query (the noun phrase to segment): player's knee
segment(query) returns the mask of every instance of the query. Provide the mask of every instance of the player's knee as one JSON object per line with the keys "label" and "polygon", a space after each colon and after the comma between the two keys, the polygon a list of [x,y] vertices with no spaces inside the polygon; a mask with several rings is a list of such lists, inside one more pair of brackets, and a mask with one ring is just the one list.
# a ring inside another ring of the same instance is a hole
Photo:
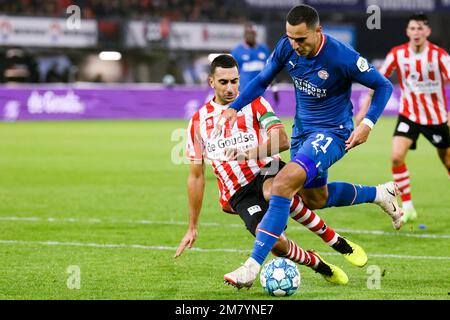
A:
{"label": "player's knee", "polygon": [[272,185],[271,190],[271,194],[279,195],[285,192],[285,188],[284,181],[285,180],[280,177],[276,177],[273,182]]}
{"label": "player's knee", "polygon": [[400,154],[394,153],[391,158],[392,162],[392,164],[394,167],[398,167],[403,165],[404,163],[404,159]]}
{"label": "player's knee", "polygon": [[276,177],[272,185],[271,191],[271,195],[275,195],[287,198],[291,198],[295,193],[295,191],[290,185],[288,180],[284,179],[278,179]]}
{"label": "player's knee", "polygon": [[292,198],[297,192],[302,185],[305,179],[305,174],[296,175],[286,174],[278,174],[275,178],[272,184],[271,191],[271,195],[275,195],[288,198]]}

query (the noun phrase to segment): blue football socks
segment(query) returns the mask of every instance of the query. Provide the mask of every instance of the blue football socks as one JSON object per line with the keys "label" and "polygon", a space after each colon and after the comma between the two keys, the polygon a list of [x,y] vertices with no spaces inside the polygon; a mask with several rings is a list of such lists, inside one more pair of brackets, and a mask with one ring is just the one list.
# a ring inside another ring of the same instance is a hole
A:
{"label": "blue football socks", "polygon": [[261,266],[274,245],[284,230],[289,216],[291,200],[280,196],[272,195],[269,201],[269,207],[260,224],[259,225],[251,257],[257,261]]}
{"label": "blue football socks", "polygon": [[370,186],[365,186],[352,184],[344,182],[334,182],[328,184],[328,197],[326,205],[322,208],[332,207],[336,207],[349,206],[364,203],[371,203],[375,200],[376,192],[376,187]]}

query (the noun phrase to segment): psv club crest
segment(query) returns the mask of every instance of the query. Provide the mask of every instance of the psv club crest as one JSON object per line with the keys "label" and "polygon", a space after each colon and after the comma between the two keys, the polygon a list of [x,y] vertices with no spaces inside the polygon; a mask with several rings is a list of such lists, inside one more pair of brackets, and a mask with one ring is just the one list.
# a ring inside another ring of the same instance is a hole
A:
{"label": "psv club crest", "polygon": [[322,69],[323,70],[318,71],[318,77],[324,80],[327,80],[329,76],[328,72],[327,71]]}

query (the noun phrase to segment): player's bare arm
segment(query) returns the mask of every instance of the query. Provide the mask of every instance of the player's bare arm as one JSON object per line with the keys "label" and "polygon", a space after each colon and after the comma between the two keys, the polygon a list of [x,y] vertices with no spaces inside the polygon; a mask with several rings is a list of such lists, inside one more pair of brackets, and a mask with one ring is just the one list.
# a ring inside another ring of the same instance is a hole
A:
{"label": "player's bare arm", "polygon": [[262,159],[266,157],[278,154],[289,149],[290,145],[288,136],[284,127],[280,126],[273,129],[269,131],[267,141],[261,144],[254,148],[248,150],[244,152],[240,152],[235,149],[228,149],[224,152],[230,161],[233,160],[244,161],[250,159]]}
{"label": "player's bare arm", "polygon": [[205,182],[205,174],[204,176],[205,167],[204,162],[200,163],[197,161],[191,161],[190,166],[188,179],[187,183],[188,191],[189,219],[189,224],[188,229],[185,235],[180,243],[178,248],[175,254],[175,258],[181,255],[186,248],[192,248],[193,245],[197,237],[198,232],[197,230],[199,217],[201,209],[204,192]]}
{"label": "player's bare arm", "polygon": [[360,108],[357,115],[355,117],[355,125],[358,126],[364,118],[368,110],[371,103],[374,92],[373,90],[370,90],[363,102],[361,103]]}

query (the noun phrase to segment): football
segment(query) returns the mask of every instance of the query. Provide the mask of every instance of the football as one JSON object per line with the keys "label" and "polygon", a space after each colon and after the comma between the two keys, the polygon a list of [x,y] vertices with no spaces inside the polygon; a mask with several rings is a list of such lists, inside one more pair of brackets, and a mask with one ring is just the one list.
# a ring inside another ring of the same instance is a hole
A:
{"label": "football", "polygon": [[296,264],[292,261],[285,258],[277,257],[264,265],[260,275],[260,282],[265,292],[273,296],[289,296],[295,293],[300,286],[301,276]]}

